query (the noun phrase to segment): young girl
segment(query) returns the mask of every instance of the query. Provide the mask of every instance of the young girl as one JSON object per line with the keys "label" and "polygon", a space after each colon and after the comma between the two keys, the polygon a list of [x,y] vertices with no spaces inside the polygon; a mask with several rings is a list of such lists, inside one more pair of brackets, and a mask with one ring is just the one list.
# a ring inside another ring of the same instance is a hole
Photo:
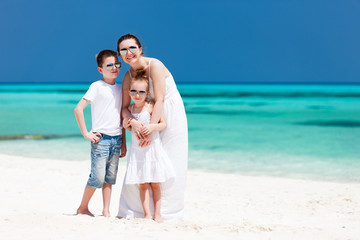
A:
{"label": "young girl", "polygon": [[[144,218],[148,218],[151,219],[150,204],[150,197],[149,188],[151,187],[153,195],[154,209],[154,220],[157,222],[163,222],[160,211],[161,207],[161,187],[160,183],[167,181],[175,176],[175,172],[169,158],[163,149],[160,137],[158,131],[162,130],[166,128],[166,124],[162,117],[158,124],[150,124],[150,121],[154,103],[145,101],[149,91],[149,82],[148,77],[144,76],[144,72],[139,72],[136,77],[131,79],[129,94],[134,103],[129,106],[129,110],[134,118],[154,131],[153,134],[152,143],[146,147],[140,147],[139,144],[140,140],[136,136],[134,132],[132,132],[132,138],[128,158],[128,162],[125,180],[125,184],[140,184],[140,198],[144,212]],[[124,127],[131,132],[130,120],[124,123]]]}

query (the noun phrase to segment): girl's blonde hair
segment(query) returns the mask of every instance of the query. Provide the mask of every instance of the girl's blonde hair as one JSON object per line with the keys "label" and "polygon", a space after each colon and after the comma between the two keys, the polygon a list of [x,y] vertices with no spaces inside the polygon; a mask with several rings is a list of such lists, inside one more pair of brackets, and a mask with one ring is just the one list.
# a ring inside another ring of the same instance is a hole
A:
{"label": "girl's blonde hair", "polygon": [[141,70],[136,70],[136,72],[135,76],[131,78],[130,83],[130,87],[132,83],[138,81],[142,81],[146,82],[147,87],[146,88],[147,91],[149,91],[149,80],[147,74],[146,76],[146,71],[143,69],[139,69]]}

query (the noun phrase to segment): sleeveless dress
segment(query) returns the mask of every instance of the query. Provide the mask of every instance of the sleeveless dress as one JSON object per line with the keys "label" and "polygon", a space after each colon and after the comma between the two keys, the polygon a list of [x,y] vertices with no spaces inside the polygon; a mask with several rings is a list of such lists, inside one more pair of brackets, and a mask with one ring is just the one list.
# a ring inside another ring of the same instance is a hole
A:
{"label": "sleeveless dress", "polygon": [[[160,137],[163,147],[169,158],[175,171],[176,177],[169,180],[161,184],[162,188],[162,196],[161,213],[162,217],[165,221],[178,220],[182,218],[184,210],[184,195],[186,182],[188,155],[188,131],[187,120],[182,99],[178,91],[174,80],[171,74],[166,79],[166,88],[164,105],[163,110],[163,116],[167,126],[164,130],[159,132]],[[144,214],[139,195],[139,185],[129,185],[124,182],[121,193],[118,216],[126,218],[143,217]],[[149,87],[151,99],[154,99],[152,78],[149,78]],[[150,208],[153,215],[154,208],[151,191]],[[149,77],[150,75],[150,71],[151,59],[149,65]]]}
{"label": "sleeveless dress", "polygon": [[[174,177],[175,177],[175,172],[169,158],[163,148],[158,131],[153,132],[153,139],[151,145],[143,148],[139,146],[140,141],[137,138],[134,132],[132,132],[132,136],[130,149],[128,153],[126,176],[125,177],[125,184],[137,184],[153,182],[164,182]],[[146,125],[150,123],[151,116],[149,112],[146,110],[139,113],[132,113],[134,119],[138,120]]]}

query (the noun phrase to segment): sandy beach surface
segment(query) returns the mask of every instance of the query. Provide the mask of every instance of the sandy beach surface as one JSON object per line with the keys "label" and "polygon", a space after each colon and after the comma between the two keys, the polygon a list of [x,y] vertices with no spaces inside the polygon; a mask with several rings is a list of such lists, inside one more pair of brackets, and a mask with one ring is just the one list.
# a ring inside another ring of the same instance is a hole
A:
{"label": "sandy beach surface", "polygon": [[288,239],[337,239],[341,240],[360,239],[360,183],[340,183],[269,177],[247,176],[232,174],[213,173],[189,170],[185,199],[186,212],[183,221],[158,223],[151,220],[137,219],[119,219],[115,217],[117,213],[122,181],[125,168],[124,163],[121,164],[117,183],[113,188],[111,207],[112,218],[101,217],[102,199],[100,190],[96,191],[90,203],[90,210],[97,216],[93,218],[86,216],[78,216],[74,214],[80,202],[85,184],[89,173],[90,161],[68,161],[48,159],[39,159],[0,155],[0,190],[1,194],[0,215],[0,239],[7,239],[159,239]]}

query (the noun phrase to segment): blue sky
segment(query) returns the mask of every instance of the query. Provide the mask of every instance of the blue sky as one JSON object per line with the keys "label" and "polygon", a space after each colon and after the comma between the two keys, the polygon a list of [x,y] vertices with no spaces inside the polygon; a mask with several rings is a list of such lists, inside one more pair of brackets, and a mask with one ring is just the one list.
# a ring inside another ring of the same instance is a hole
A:
{"label": "blue sky", "polygon": [[[117,38],[127,33],[134,33],[143,41],[145,55],[160,59],[170,70],[178,83],[203,83],[207,82],[228,83],[306,82],[315,83],[329,82],[360,83],[360,0],[270,0],[224,0],[220,1],[206,0],[197,0],[170,1],[165,0],[123,1],[103,0],[99,1],[71,0],[58,1],[38,0],[0,0],[0,55],[0,82],[92,82],[102,77],[96,70],[95,54],[102,49],[116,49]],[[128,66],[121,69],[119,83]]]}

